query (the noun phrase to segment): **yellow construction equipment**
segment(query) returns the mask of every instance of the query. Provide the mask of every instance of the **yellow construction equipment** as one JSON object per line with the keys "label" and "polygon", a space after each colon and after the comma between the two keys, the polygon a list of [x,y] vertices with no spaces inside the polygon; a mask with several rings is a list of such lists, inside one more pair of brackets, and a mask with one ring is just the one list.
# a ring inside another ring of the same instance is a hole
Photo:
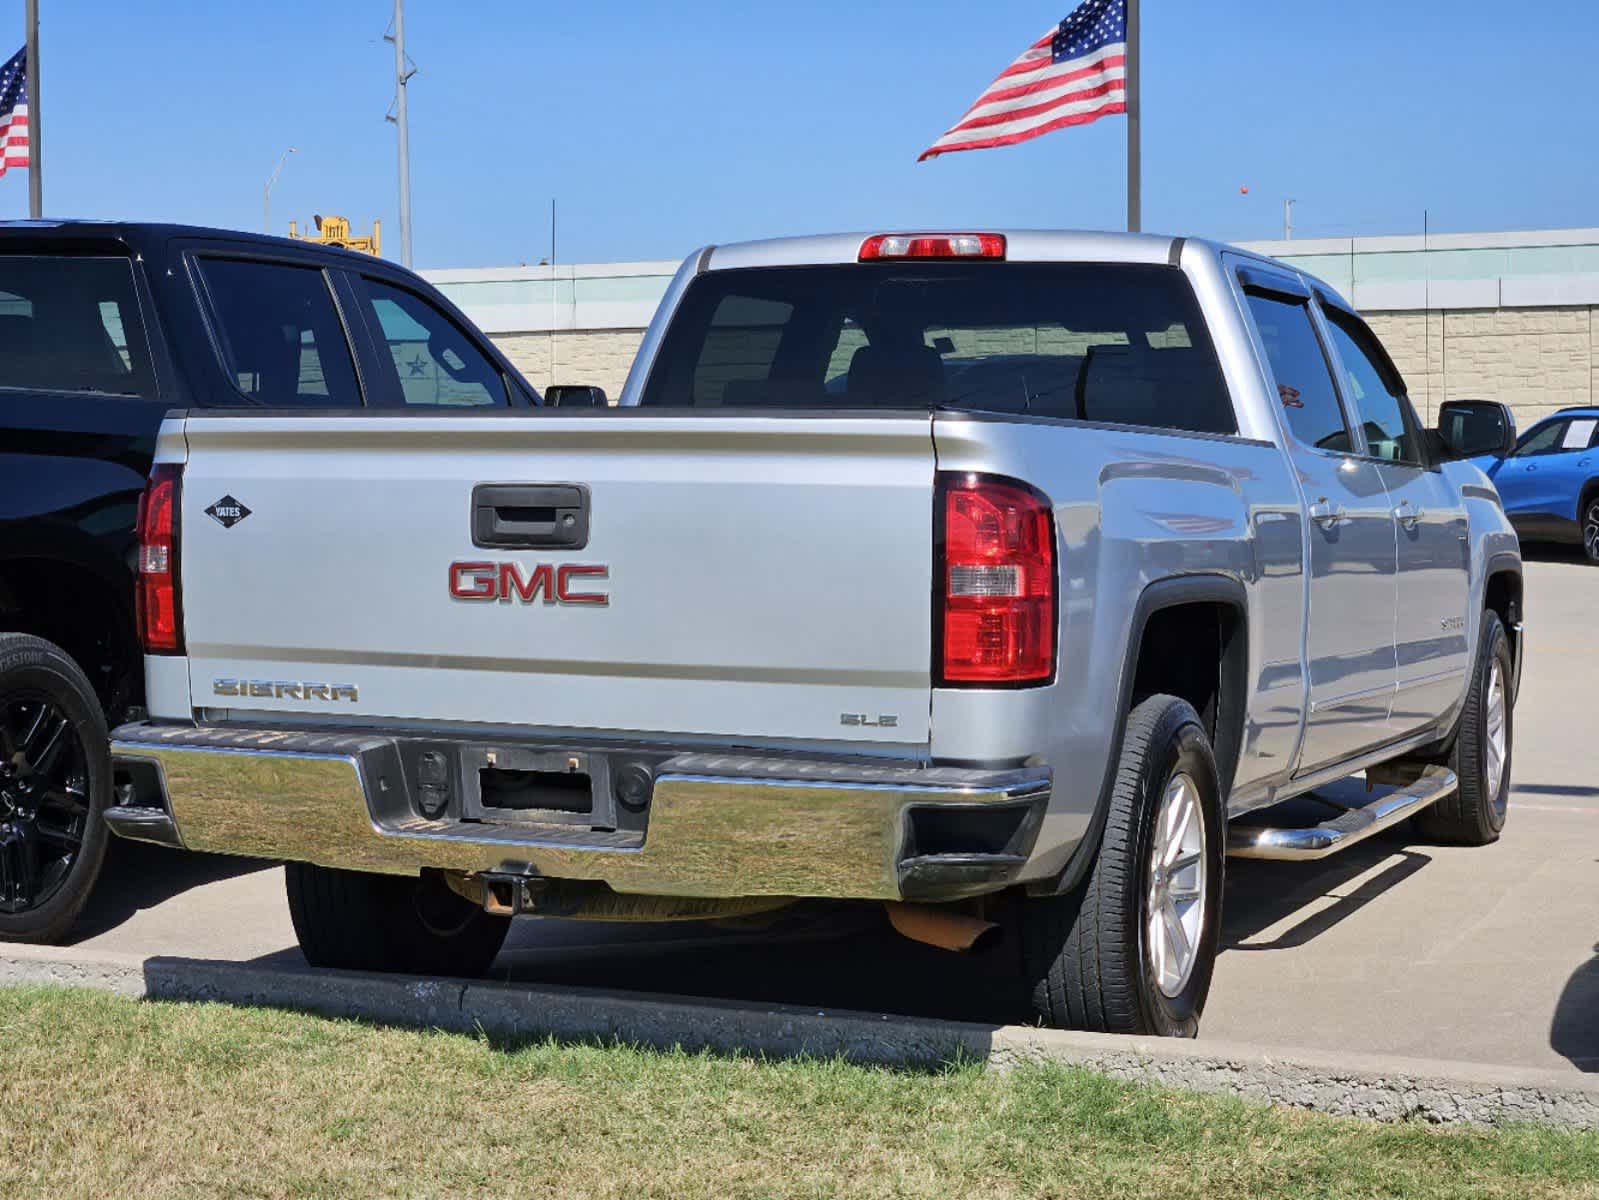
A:
{"label": "yellow construction equipment", "polygon": [[327,216],[315,215],[314,220],[316,232],[302,235],[298,230],[297,222],[291,221],[289,227],[289,236],[295,239],[325,245],[341,247],[376,255],[381,255],[381,222],[374,219],[371,237],[351,236],[349,219],[341,216]]}

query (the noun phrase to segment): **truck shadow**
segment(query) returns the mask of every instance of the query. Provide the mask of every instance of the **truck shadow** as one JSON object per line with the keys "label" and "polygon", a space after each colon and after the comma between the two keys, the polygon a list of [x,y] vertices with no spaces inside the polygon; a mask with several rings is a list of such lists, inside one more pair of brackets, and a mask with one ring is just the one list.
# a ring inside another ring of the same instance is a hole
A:
{"label": "truck shadow", "polygon": [[116,929],[141,911],[155,907],[196,887],[274,867],[276,863],[232,856],[199,854],[112,838],[102,874],[71,935],[73,944]]}
{"label": "truck shadow", "polygon": [[1222,929],[1222,952],[1284,950],[1304,946],[1419,872],[1432,861],[1429,855],[1406,845],[1407,827],[1403,825],[1317,863],[1234,860],[1229,861]]}
{"label": "truck shadow", "polygon": [[1563,989],[1552,1019],[1550,1035],[1550,1047],[1569,1060],[1578,1070],[1588,1073],[1599,1073],[1599,945],[1595,945],[1595,956],[1577,969]]}

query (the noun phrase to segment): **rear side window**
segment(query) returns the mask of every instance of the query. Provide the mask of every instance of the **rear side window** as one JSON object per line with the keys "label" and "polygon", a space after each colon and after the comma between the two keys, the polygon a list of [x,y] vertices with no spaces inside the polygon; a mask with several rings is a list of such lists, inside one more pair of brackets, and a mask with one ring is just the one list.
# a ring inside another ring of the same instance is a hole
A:
{"label": "rear side window", "polygon": [[326,280],[320,269],[259,261],[209,258],[200,260],[200,269],[216,316],[226,372],[240,392],[252,402],[268,407],[359,407],[362,401],[349,346]]}
{"label": "rear side window", "polygon": [[507,404],[506,382],[497,367],[447,314],[417,295],[366,276],[362,281],[390,361],[397,374],[399,394],[406,406],[503,406]]}
{"label": "rear side window", "polygon": [[0,257],[0,387],[155,398],[156,390],[130,263],[126,259],[20,255]]}
{"label": "rear side window", "polygon": [[1225,434],[1237,432],[1236,418],[1197,302],[1183,273],[1170,268],[1127,264],[897,263],[711,271],[692,283],[670,325],[641,398],[643,406],[841,409],[965,409]]}
{"label": "rear side window", "polygon": [[1352,443],[1335,388],[1329,363],[1312,325],[1306,304],[1249,292],[1247,299],[1274,377],[1279,401],[1293,436],[1302,444],[1333,452],[1351,452]]}

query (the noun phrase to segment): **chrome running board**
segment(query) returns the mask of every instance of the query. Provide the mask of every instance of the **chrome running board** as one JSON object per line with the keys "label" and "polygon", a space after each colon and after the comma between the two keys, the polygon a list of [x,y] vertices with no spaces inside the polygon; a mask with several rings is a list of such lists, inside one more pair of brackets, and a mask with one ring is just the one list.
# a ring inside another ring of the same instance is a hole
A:
{"label": "chrome running board", "polygon": [[1278,828],[1232,825],[1229,830],[1228,853],[1230,857],[1271,860],[1308,861],[1329,856],[1391,826],[1455,791],[1459,787],[1456,775],[1446,768],[1430,765],[1414,783],[1361,807],[1350,809],[1324,823],[1306,828]]}

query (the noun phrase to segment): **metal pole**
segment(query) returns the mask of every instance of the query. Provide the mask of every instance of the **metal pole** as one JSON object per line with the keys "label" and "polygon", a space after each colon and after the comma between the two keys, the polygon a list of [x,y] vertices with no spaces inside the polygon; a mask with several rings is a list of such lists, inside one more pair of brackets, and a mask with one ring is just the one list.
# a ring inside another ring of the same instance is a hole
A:
{"label": "metal pole", "polygon": [[280,157],[264,186],[263,213],[263,233],[271,234],[270,207],[270,193],[288,157],[298,150],[290,146]]}
{"label": "metal pole", "polygon": [[406,66],[404,43],[404,0],[394,0],[394,37],[397,92],[396,101],[396,121],[398,134],[399,212],[401,251],[401,264],[408,268],[412,265],[412,250],[408,129],[407,85],[410,75]]}
{"label": "metal pole", "polygon": [[1140,134],[1141,111],[1140,94],[1140,35],[1139,0],[1127,0],[1126,17],[1127,48],[1125,86],[1128,143],[1127,148],[1127,231],[1134,232],[1141,231],[1141,157]]}
{"label": "metal pole", "polygon": [[1292,220],[1292,206],[1296,203],[1294,199],[1289,198],[1284,200],[1283,217],[1283,241],[1291,240],[1293,231]]}
{"label": "metal pole", "polygon": [[37,0],[27,0],[25,11],[26,35],[26,87],[28,103],[29,187],[29,206],[31,219],[43,217],[42,188],[41,88],[40,83],[38,7]]}

